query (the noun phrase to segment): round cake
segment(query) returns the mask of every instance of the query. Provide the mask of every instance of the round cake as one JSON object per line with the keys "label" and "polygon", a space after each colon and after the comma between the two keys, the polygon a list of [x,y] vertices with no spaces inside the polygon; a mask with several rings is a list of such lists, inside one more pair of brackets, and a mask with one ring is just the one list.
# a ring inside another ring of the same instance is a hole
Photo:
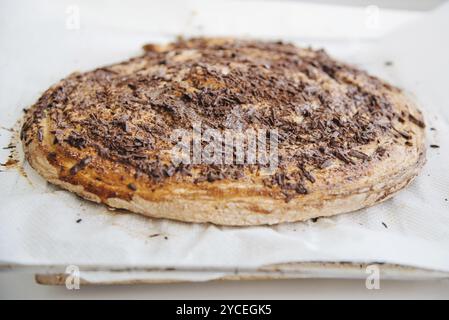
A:
{"label": "round cake", "polygon": [[232,39],[199,38],[179,41],[165,45],[146,45],[142,56],[84,73],[74,73],[51,87],[26,111],[21,137],[27,159],[33,168],[48,181],[90,200],[152,217],[227,225],[256,225],[298,221],[353,211],[381,202],[409,184],[425,162],[424,125],[422,114],[401,90],[355,67],[335,60],[323,51],[297,47],[287,43]]}

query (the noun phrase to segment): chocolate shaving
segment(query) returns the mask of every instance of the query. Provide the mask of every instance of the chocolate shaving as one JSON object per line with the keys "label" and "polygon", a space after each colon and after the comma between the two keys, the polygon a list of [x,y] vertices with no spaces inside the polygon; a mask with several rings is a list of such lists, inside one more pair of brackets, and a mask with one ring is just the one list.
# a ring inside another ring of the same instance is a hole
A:
{"label": "chocolate shaving", "polygon": [[412,136],[408,133],[406,132],[393,127],[393,131],[394,130],[398,133],[404,138],[408,140],[412,139]]}
{"label": "chocolate shaving", "polygon": [[[303,183],[314,183],[316,179],[312,173],[329,167],[338,159],[349,165],[356,165],[354,158],[369,160],[369,156],[355,149],[377,142],[380,136],[401,136],[410,141],[412,135],[393,128],[393,120],[405,123],[406,119],[421,127],[425,124],[413,115],[395,113],[394,103],[384,91],[400,90],[353,67],[334,60],[322,50],[299,49],[289,43],[252,41],[225,41],[219,44],[201,39],[180,40],[165,47],[145,45],[145,54],[120,64],[72,75],[45,92],[27,114],[20,136],[26,145],[31,142],[42,119],[48,116],[54,129],[53,143],[63,148],[68,145],[80,149],[94,150],[100,158],[122,164],[135,172],[136,179],[145,175],[154,183],[162,183],[167,179],[201,183],[211,183],[225,179],[245,179],[248,172],[257,175],[263,166],[258,164],[244,166],[233,164],[212,166],[203,164],[175,165],[163,156],[171,148],[170,135],[175,128],[191,130],[193,122],[201,122],[203,126],[219,130],[237,127],[243,129],[277,129],[279,141],[279,164],[277,172],[263,182],[270,187],[278,186],[283,193],[304,194],[308,192]],[[90,157],[70,168],[70,174],[75,174],[89,163]],[[178,59],[186,52],[197,53],[187,59]],[[375,154],[385,156],[385,149],[378,148]],[[37,138],[42,140],[42,132],[37,131]],[[299,168],[295,173],[286,168]],[[336,85],[343,90],[331,90]],[[356,110],[349,117],[348,110]],[[299,50],[304,50],[304,54],[298,54]],[[356,83],[351,79],[362,79]]]}
{"label": "chocolate shaving", "polygon": [[137,188],[135,184],[133,183],[129,183],[127,186],[130,190],[135,191],[137,190]]}
{"label": "chocolate shaving", "polygon": [[368,158],[370,157],[366,154],[357,150],[350,150],[348,153],[349,157],[350,156],[364,160],[370,159]]}
{"label": "chocolate shaving", "polygon": [[305,178],[311,182],[311,183],[315,183],[316,180],[314,176],[302,166],[300,166],[300,168]]}
{"label": "chocolate shaving", "polygon": [[425,128],[425,123],[421,120],[417,119],[416,117],[411,114],[409,114],[409,120],[413,123],[421,128]]}
{"label": "chocolate shaving", "polygon": [[295,191],[299,194],[304,194],[302,195],[308,194],[308,190],[307,189],[302,183],[298,183],[295,188]]}
{"label": "chocolate shaving", "polygon": [[380,155],[381,157],[385,155],[386,151],[387,150],[383,147],[377,147],[376,152],[376,153]]}
{"label": "chocolate shaving", "polygon": [[324,169],[331,166],[333,163],[332,159],[328,159],[324,161],[323,161],[319,166],[320,169]]}
{"label": "chocolate shaving", "polygon": [[78,173],[81,169],[82,170],[91,162],[92,158],[90,157],[85,157],[79,162],[73,166],[71,167],[69,171],[70,175],[74,175]]}
{"label": "chocolate shaving", "polygon": [[39,128],[37,132],[38,141],[41,142],[43,141],[43,133],[42,128]]}
{"label": "chocolate shaving", "polygon": [[67,143],[70,145],[79,149],[81,149],[84,147],[85,147],[86,142],[85,138],[78,134],[74,132],[72,132],[67,139]]}

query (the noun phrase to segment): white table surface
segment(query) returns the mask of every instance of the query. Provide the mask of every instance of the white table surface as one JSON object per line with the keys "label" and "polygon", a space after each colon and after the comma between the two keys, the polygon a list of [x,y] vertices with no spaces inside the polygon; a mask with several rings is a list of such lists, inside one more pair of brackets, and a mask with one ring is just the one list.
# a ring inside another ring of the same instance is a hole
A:
{"label": "white table surface", "polygon": [[234,282],[235,281],[220,281],[200,283],[181,283],[141,285],[131,286],[127,285],[119,286],[81,286],[79,290],[69,290],[62,286],[49,286],[39,285],[34,282],[34,275],[22,273],[5,272],[0,274],[0,299],[164,299],[300,299],[449,299],[449,281],[445,280],[429,281],[381,281],[379,290],[370,290],[366,289],[364,280],[320,280],[312,279]]}

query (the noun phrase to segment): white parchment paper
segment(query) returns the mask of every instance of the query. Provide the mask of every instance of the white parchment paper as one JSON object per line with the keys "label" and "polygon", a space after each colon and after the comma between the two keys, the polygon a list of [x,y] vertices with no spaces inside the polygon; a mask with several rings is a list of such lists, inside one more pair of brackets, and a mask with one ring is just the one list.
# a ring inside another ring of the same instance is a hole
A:
{"label": "white parchment paper", "polygon": [[[27,179],[16,169],[0,169],[0,266],[34,268],[76,265],[87,270],[170,268],[189,270],[229,271],[236,268],[249,270],[275,263],[319,261],[383,262],[449,272],[449,108],[449,5],[434,12],[416,13],[380,10],[377,23],[371,24],[372,12],[360,8],[320,6],[287,2],[210,2],[195,1],[148,3],[141,1],[126,2],[126,6],[118,2],[50,1],[28,2],[2,1],[0,15],[0,146],[7,147],[13,134],[4,128],[12,127],[21,114],[21,109],[33,103],[48,86],[75,70],[88,70],[97,66],[120,61],[140,53],[140,46],[151,41],[170,41],[177,34],[234,35],[285,39],[299,44],[324,47],[333,55],[358,65],[412,93],[421,105],[427,120],[428,145],[436,144],[442,147],[428,149],[428,161],[422,173],[411,186],[383,204],[356,212],[311,222],[240,228],[181,223],[147,218],[121,211],[109,211],[103,206],[84,201],[72,194],[49,185],[24,162]],[[5,163],[11,150],[1,149],[0,162]]]}

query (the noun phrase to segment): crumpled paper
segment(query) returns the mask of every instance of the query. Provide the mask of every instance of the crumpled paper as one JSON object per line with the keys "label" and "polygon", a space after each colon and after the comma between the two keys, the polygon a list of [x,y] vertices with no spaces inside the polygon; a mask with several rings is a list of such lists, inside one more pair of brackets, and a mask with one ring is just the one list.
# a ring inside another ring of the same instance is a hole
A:
{"label": "crumpled paper", "polygon": [[[385,203],[355,212],[301,223],[290,223],[273,226],[239,227],[224,227],[207,224],[190,224],[160,219],[150,219],[120,210],[112,211],[48,184],[25,163],[21,164],[27,177],[16,168],[0,169],[0,267],[57,270],[68,265],[75,265],[84,270],[160,270],[175,268],[179,270],[204,270],[211,274],[220,274],[234,270],[255,270],[262,266],[280,263],[317,261],[366,263],[379,262],[449,272],[449,177],[447,164],[449,159],[449,94],[447,88],[449,81],[449,42],[444,30],[449,30],[449,4],[432,13],[416,14],[387,11],[381,17],[386,19],[377,31],[370,29],[366,38],[358,31],[350,32],[361,20],[364,9],[338,8],[345,17],[327,39],[322,36],[329,26],[323,13],[331,7],[306,4],[244,3],[243,8],[260,5],[261,10],[252,20],[248,20],[243,33],[234,30],[231,34],[281,38],[284,30],[287,39],[301,45],[318,44],[340,58],[355,64],[411,92],[422,107],[427,123],[428,145],[435,144],[441,148],[428,148],[426,166],[418,178],[407,188]],[[22,108],[32,104],[46,88],[72,71],[89,69],[139,54],[139,46],[150,41],[170,41],[177,32],[192,34],[221,34],[226,32],[220,26],[233,23],[222,18],[232,15],[239,3],[207,5],[199,1],[179,2],[180,10],[174,4],[146,5],[160,11],[146,10],[150,16],[144,21],[141,13],[133,22],[115,1],[108,8],[86,2],[79,3],[79,30],[75,20],[66,21],[77,9],[62,1],[31,3],[22,11],[14,1],[2,3],[0,37],[0,105],[1,113],[0,146],[7,147],[13,134],[8,130],[20,116]],[[315,20],[313,32],[301,29],[295,34],[292,24],[297,13],[313,12],[322,19],[323,30]],[[275,18],[289,22],[272,29],[262,28],[265,14],[270,14],[270,5]],[[0,160],[3,164],[13,149],[1,149]],[[207,16],[214,17],[218,6],[222,19],[216,23]],[[11,15],[16,19],[5,19],[4,15]],[[284,16],[276,16],[284,8]],[[24,159],[21,153],[13,157]],[[135,8],[133,14],[144,10]]]}

